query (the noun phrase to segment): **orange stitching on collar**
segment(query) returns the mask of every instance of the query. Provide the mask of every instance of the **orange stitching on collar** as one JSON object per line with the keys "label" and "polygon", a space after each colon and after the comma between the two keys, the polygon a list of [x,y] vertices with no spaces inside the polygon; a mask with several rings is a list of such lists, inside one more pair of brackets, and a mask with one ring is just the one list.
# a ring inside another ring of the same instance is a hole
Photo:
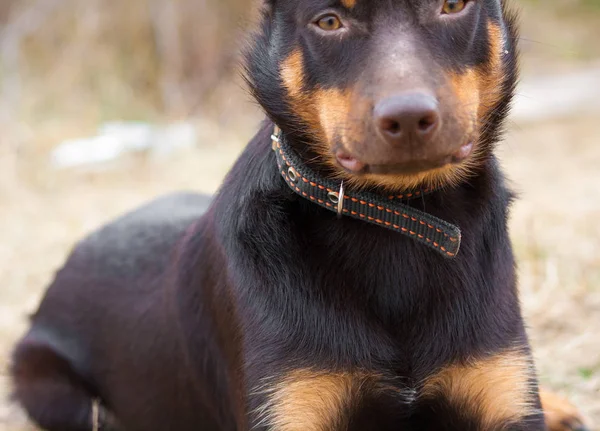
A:
{"label": "orange stitching on collar", "polygon": [[[389,212],[393,211],[383,207],[379,206],[375,206],[374,204],[361,200],[355,198],[351,198],[353,202],[358,202],[362,205],[367,205],[372,208],[377,207],[377,209],[381,211],[385,210]],[[304,182],[309,184],[314,187],[318,187],[323,190],[327,190],[329,192],[333,192],[333,190],[324,187],[305,178],[298,171],[298,175]],[[405,219],[411,218],[413,222],[419,221],[422,225],[426,224],[423,221],[398,212],[394,211],[395,214],[400,216],[401,214]],[[427,224],[428,228],[435,229],[438,233],[442,233],[446,237],[448,237],[455,242],[458,240],[456,238],[450,237],[445,233],[439,229],[434,228],[434,226]],[[277,147],[283,159],[290,168],[291,164],[287,161],[279,143],[277,143]],[[422,193],[420,192],[413,193],[404,196],[409,197]]]}
{"label": "orange stitching on collar", "polygon": [[[413,236],[417,236],[443,251],[448,256],[453,257],[457,254],[448,252],[446,248],[429,238],[400,226],[389,222],[384,222],[383,220],[352,211],[351,215],[357,215],[362,218],[366,218],[379,224],[390,226],[405,233],[408,233]],[[415,222],[418,221],[421,225],[425,225],[430,229],[442,234],[453,242],[459,241],[457,238],[451,237],[439,229],[418,219],[388,208],[376,205],[354,198],[344,197],[350,199],[354,202],[358,202],[362,205],[368,206],[372,208],[376,208],[380,211],[385,211],[389,213],[393,211],[395,215],[403,216],[406,219],[410,219]],[[281,173],[289,184],[302,195],[327,206],[332,208],[331,204],[301,191],[288,176],[286,172],[282,169]],[[321,185],[313,182],[305,178],[299,173],[297,173],[302,180],[314,187],[331,192],[332,190]],[[291,164],[287,161],[278,142],[277,147],[283,159],[290,168]],[[348,209],[342,211],[348,213]]]}

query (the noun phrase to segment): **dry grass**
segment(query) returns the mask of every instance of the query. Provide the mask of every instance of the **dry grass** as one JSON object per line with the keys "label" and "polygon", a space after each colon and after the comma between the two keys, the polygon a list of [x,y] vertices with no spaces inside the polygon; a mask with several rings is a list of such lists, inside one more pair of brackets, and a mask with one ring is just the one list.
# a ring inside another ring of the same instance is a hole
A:
{"label": "dry grass", "polygon": [[599,112],[583,118],[541,124],[511,133],[501,152],[508,174],[520,196],[513,209],[511,222],[512,236],[519,262],[521,297],[533,344],[541,380],[545,384],[566,394],[592,418],[595,424],[600,426],[600,248],[600,168],[600,136],[592,122]]}
{"label": "dry grass", "polygon": [[[0,366],[0,400],[7,396],[8,384],[5,371],[12,343],[25,327],[27,314],[34,310],[45,286],[64,259],[75,241],[109,219],[159,194],[182,189],[214,192],[240,148],[238,137],[225,137],[221,134],[219,144],[189,152],[181,152],[166,163],[142,156],[125,159],[113,171],[94,174],[76,172],[61,174],[47,170],[39,170],[40,164],[30,159],[24,165],[3,153],[0,159],[0,212],[2,220],[0,224]],[[19,412],[5,403],[0,403],[0,431],[28,430]],[[205,142],[217,142],[214,136]],[[18,175],[18,182],[10,172]]]}
{"label": "dry grass", "polygon": [[61,119],[63,124],[75,123],[75,127],[115,119],[153,121],[199,115],[217,115],[222,108],[223,84],[227,87],[236,72],[233,66],[245,27],[250,23],[254,8],[250,0],[1,0],[0,5],[0,125],[5,118],[37,126]]}

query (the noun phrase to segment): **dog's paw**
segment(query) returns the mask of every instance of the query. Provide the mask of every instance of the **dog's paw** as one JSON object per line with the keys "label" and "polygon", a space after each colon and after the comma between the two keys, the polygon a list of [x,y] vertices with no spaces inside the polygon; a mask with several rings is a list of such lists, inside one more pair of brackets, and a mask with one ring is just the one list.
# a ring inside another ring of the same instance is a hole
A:
{"label": "dog's paw", "polygon": [[541,391],[540,395],[546,423],[547,427],[549,431],[591,431],[586,424],[584,419],[579,410],[566,400],[551,392],[545,391]]}

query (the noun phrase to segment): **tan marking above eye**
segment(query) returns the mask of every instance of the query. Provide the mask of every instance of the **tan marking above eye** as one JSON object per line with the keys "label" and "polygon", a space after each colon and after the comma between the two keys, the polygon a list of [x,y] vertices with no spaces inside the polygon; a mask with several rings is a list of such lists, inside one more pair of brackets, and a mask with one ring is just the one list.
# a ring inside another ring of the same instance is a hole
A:
{"label": "tan marking above eye", "polygon": [[530,387],[530,382],[533,376],[533,372],[531,360],[525,353],[516,350],[506,352],[486,358],[473,361],[464,365],[450,365],[427,379],[423,388],[422,397],[431,398],[443,397],[456,408],[473,416],[478,417],[484,430],[490,430],[519,420],[535,412],[534,407],[536,399]]}
{"label": "tan marking above eye", "polygon": [[356,5],[357,4],[357,0],[342,0],[342,5],[347,8],[349,9],[353,9]]}

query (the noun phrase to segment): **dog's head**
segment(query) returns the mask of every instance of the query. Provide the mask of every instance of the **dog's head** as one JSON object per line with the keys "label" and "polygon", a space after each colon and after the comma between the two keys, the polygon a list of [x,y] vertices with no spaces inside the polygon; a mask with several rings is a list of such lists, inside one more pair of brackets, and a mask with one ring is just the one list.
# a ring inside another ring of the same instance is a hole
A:
{"label": "dog's head", "polygon": [[485,159],[501,128],[516,80],[516,53],[513,20],[500,0],[266,0],[261,30],[247,56],[247,77],[254,95],[270,117],[295,141],[303,143],[306,153],[316,157],[329,172],[359,186],[378,186],[396,190],[420,187],[435,187],[459,181]]}

